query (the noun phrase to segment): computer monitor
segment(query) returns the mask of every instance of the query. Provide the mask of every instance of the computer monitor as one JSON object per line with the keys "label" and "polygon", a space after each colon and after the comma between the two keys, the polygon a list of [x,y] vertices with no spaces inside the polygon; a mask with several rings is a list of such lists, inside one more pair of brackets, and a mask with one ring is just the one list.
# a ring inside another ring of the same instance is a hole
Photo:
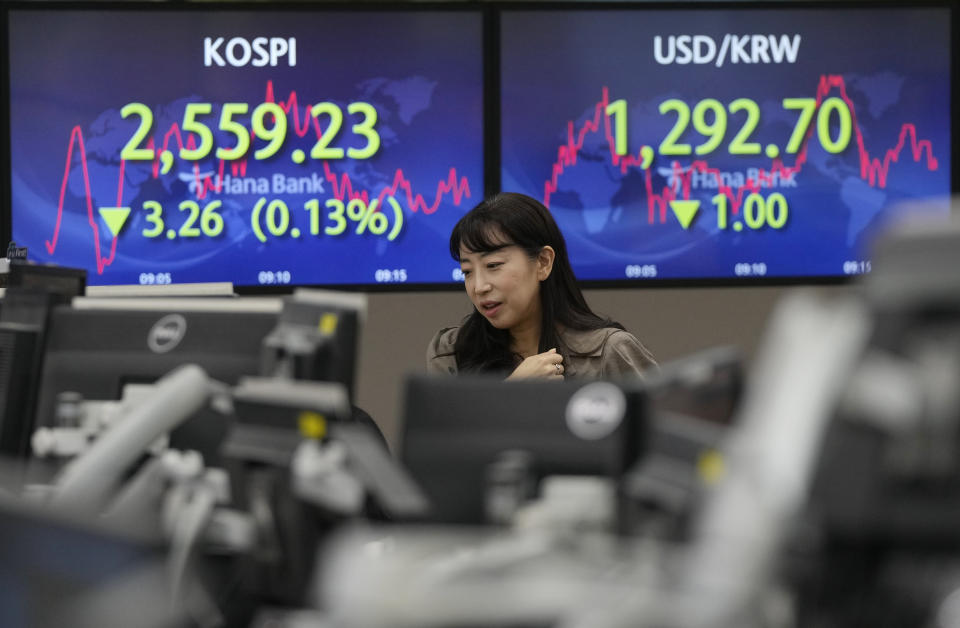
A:
{"label": "computer monitor", "polygon": [[367,302],[364,294],[300,289],[286,299],[276,327],[263,341],[262,375],[284,377],[289,379],[333,382],[341,384],[347,389],[348,396],[352,400],[355,392],[356,362],[360,333],[366,314]]}
{"label": "computer monitor", "polygon": [[696,419],[717,425],[731,425],[735,420],[744,388],[746,375],[743,356],[737,348],[732,346],[716,346],[660,365],[659,369],[645,378],[653,414],[666,420],[684,417]]}
{"label": "computer monitor", "polygon": [[[0,456],[19,456],[27,450],[30,437],[30,421],[36,412],[37,386],[49,313],[52,308],[69,302],[75,297],[84,294],[86,273],[81,269],[28,263],[14,260],[0,260],[0,283],[4,286],[0,295]],[[11,257],[16,246],[11,242],[7,255]]]}
{"label": "computer monitor", "polygon": [[183,608],[171,603],[165,563],[165,546],[161,539],[138,537],[97,522],[72,520],[54,511],[5,498],[0,500],[0,592],[0,625],[9,628],[20,628],[70,625],[79,628],[121,624],[126,613],[137,612],[137,625],[185,626]]}
{"label": "computer monitor", "polygon": [[[181,364],[194,363],[204,369],[210,378],[234,387],[244,375],[331,382],[343,385],[350,395],[354,385],[359,335],[366,304],[364,296],[324,291],[299,291],[285,298],[78,298],[69,306],[55,307],[51,313],[40,382],[35,426],[54,425],[58,397],[65,392],[79,393],[85,400],[118,400],[126,384],[151,384]],[[171,446],[200,450],[208,460],[218,461],[218,449],[233,418],[206,409],[171,434]]]}
{"label": "computer monitor", "polygon": [[362,6],[330,3],[215,5],[200,3],[88,3],[0,6],[0,91],[10,96],[0,100],[0,161],[3,204],[9,204],[10,230],[32,260],[86,268],[90,285],[226,282],[253,290],[312,285],[385,287],[412,284],[455,285],[445,241],[457,219],[484,195],[484,10],[462,3],[399,3]]}
{"label": "computer monitor", "polygon": [[482,376],[439,377],[414,375],[406,381],[401,460],[431,501],[430,520],[447,523],[478,524],[486,522],[485,508],[486,474],[508,452],[521,450],[530,462],[530,472],[536,481],[550,475],[584,475],[618,477],[633,465],[643,449],[647,418],[647,399],[642,387],[587,380],[504,382],[498,378]]}
{"label": "computer monitor", "polygon": [[955,46],[956,3],[940,2],[722,2],[505,4],[499,15],[500,188],[533,196],[548,206],[565,236],[576,275],[582,281],[632,283],[737,283],[830,281],[870,272],[872,241],[918,199],[943,199],[932,211],[943,220],[950,214],[946,198],[955,191],[953,123],[956,119]]}
{"label": "computer monitor", "polygon": [[[263,339],[276,327],[284,302],[280,299],[110,299],[78,298],[71,305],[55,307],[51,314],[41,375],[35,427],[54,425],[58,396],[65,392],[77,392],[86,400],[118,400],[126,384],[151,384],[181,364],[193,363],[202,367],[211,378],[234,386],[241,376],[260,374]],[[171,433],[171,445],[200,450],[206,459],[216,460],[217,450],[229,426],[229,417],[205,410]]]}

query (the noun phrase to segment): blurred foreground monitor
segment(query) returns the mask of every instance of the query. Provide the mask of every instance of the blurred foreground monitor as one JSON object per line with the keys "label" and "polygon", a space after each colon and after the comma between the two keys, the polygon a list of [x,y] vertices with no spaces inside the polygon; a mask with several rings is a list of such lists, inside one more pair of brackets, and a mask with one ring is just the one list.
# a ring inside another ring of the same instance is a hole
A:
{"label": "blurred foreground monitor", "polygon": [[559,382],[537,381],[504,382],[498,378],[477,376],[443,377],[418,376],[409,379],[405,390],[404,421],[401,460],[433,503],[432,520],[440,522],[481,524],[489,521],[486,502],[491,485],[503,482],[515,484],[524,497],[533,497],[542,478],[553,475],[587,475],[617,478],[635,462],[643,450],[649,403],[642,387],[621,387],[612,383],[571,380]]}

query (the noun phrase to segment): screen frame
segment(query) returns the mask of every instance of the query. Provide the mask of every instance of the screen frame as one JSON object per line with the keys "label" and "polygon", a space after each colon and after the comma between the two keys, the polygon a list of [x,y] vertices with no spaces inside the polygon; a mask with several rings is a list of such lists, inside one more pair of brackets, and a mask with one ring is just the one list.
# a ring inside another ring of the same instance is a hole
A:
{"label": "screen frame", "polygon": [[641,461],[649,449],[653,426],[652,398],[648,387],[638,380],[620,379],[597,381],[576,378],[559,381],[529,379],[506,383],[498,376],[477,373],[455,377],[433,374],[417,374],[406,377],[402,394],[402,432],[396,455],[432,504],[426,521],[473,525],[483,524],[486,471],[506,453],[520,449],[530,454],[530,490],[538,486],[545,477],[560,475],[602,476],[616,482]]}
{"label": "screen frame", "polygon": [[[272,3],[223,2],[215,5],[215,10],[254,12],[364,12],[393,11],[428,12],[471,12],[480,14],[482,25],[482,88],[483,198],[501,190],[501,118],[500,29],[502,16],[513,11],[536,12],[581,11],[690,11],[765,10],[812,8],[826,11],[849,9],[868,11],[876,8],[893,9],[945,8],[950,12],[950,109],[951,135],[955,134],[960,116],[960,72],[958,34],[960,19],[960,0],[922,0],[915,2],[892,0],[762,0],[758,1],[742,0],[694,1],[677,4],[662,1],[590,2],[456,2],[443,0],[429,3],[397,2],[350,3],[341,1],[312,4],[284,2]],[[676,279],[628,279],[578,280],[584,289],[621,289],[843,285],[853,283],[859,275],[702,278]],[[76,2],[42,2],[18,0],[5,3],[0,11],[0,40],[9,60],[9,13],[20,10],[60,10],[150,12],[212,11],[214,6],[204,3]],[[0,108],[2,139],[0,146],[0,245],[9,242],[12,235],[12,222],[10,69],[7,63],[0,63]],[[456,292],[463,290],[463,283],[370,283],[360,284],[234,285],[237,294],[289,294],[299,288],[318,288],[375,293]],[[950,147],[950,185],[953,195],[958,193],[960,148],[955,138]],[[480,202],[477,194],[470,202]]]}
{"label": "screen frame", "polygon": [[[9,33],[10,15],[19,11],[54,12],[58,11],[111,12],[137,14],[230,11],[246,13],[282,14],[286,12],[326,14],[337,13],[376,13],[385,11],[411,13],[460,13],[475,14],[479,22],[481,49],[478,55],[481,61],[480,82],[482,116],[480,140],[484,152],[479,161],[483,173],[481,189],[474,190],[465,207],[471,207],[482,198],[489,196],[496,187],[488,161],[491,130],[495,127],[489,120],[495,96],[490,93],[489,41],[491,8],[483,3],[445,1],[424,3],[392,2],[351,3],[340,0],[328,3],[266,2],[249,3],[234,1],[212,4],[204,3],[101,2],[89,0],[78,2],[55,1],[39,3],[34,1],[16,0],[3,3],[0,12],[0,44],[9,60]],[[5,247],[12,237],[11,125],[10,62],[3,60],[0,64],[0,113],[2,117],[0,155],[0,242]],[[376,283],[371,279],[370,283],[294,283],[279,285],[234,285],[234,292],[243,295],[285,295],[302,288],[318,288],[331,290],[371,292],[407,292],[417,290],[463,290],[460,283]],[[439,248],[445,254],[447,245],[444,241]]]}
{"label": "screen frame", "polygon": [[[896,0],[718,0],[713,2],[702,0],[681,3],[660,1],[640,2],[586,2],[581,0],[570,2],[503,2],[497,4],[496,21],[496,47],[498,54],[496,65],[497,82],[494,88],[499,96],[502,91],[500,72],[500,18],[509,12],[550,13],[585,11],[669,11],[674,12],[705,11],[818,9],[823,11],[889,9],[908,11],[929,8],[941,8],[950,12],[950,101],[949,116],[952,136],[956,135],[957,123],[960,118],[960,64],[956,61],[960,52],[957,27],[960,22],[960,3],[956,0],[919,0],[915,2]],[[774,277],[678,278],[578,280],[580,286],[587,289],[756,287],[782,287],[812,285],[850,285],[857,282],[858,275],[805,275]],[[959,194],[960,172],[957,162],[960,151],[956,137],[951,137],[950,150],[950,178],[951,197]],[[502,148],[499,143],[501,131],[500,108],[505,102],[500,97],[497,115],[496,151],[499,159]],[[497,188],[501,186],[501,164],[497,162],[495,176]]]}

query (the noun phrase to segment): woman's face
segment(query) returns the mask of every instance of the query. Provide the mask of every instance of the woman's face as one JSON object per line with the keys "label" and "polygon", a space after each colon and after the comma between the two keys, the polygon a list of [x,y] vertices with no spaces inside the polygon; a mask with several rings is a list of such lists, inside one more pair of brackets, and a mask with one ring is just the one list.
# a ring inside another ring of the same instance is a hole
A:
{"label": "woman's face", "polygon": [[511,244],[490,252],[479,253],[467,250],[461,246],[460,258],[467,294],[479,312],[496,328],[510,330],[529,325],[540,325],[541,316],[540,282],[548,277],[552,267],[553,249],[546,246],[536,259],[530,259],[522,248]]}

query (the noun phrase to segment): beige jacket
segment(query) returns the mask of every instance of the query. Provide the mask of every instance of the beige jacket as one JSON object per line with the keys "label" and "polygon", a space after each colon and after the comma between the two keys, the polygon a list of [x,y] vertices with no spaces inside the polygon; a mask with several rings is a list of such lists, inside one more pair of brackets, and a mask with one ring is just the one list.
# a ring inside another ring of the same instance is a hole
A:
{"label": "beige jacket", "polygon": [[[565,378],[614,379],[636,377],[642,378],[644,370],[656,367],[656,362],[652,355],[636,337],[627,331],[615,328],[604,328],[590,331],[567,330],[560,335],[568,350],[563,350]],[[460,327],[452,327],[439,330],[429,343],[426,356],[428,373],[457,374],[457,366],[453,350]]]}

